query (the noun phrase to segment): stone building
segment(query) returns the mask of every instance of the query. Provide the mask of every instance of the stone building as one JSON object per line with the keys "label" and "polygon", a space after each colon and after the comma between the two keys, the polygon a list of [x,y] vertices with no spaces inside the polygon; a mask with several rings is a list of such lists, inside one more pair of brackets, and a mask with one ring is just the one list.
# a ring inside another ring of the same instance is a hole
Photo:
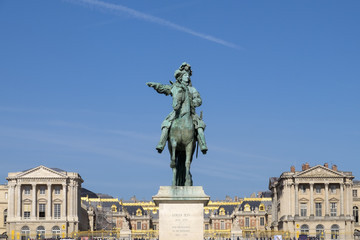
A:
{"label": "stone building", "polygon": [[354,238],[356,239],[360,239],[360,224],[359,219],[360,199],[360,181],[356,180],[354,180],[353,183],[352,198],[353,196],[353,208],[354,226]]}
{"label": "stone building", "polygon": [[40,166],[25,171],[8,173],[7,182],[8,180],[8,197],[7,220],[7,233],[10,239],[46,238],[59,237],[67,237],[80,230],[79,225],[80,220],[80,190],[83,180],[78,173],[70,172],[55,168],[48,168],[44,166]]}
{"label": "stone building", "polygon": [[301,171],[296,171],[294,166],[291,167],[290,172],[284,172],[278,177],[270,178],[269,188],[272,192],[273,197],[272,208],[272,222],[271,227],[274,232],[280,231],[286,237],[297,237],[302,234],[318,237],[320,239],[353,239],[354,235],[353,201],[353,176],[351,172],[339,171],[335,164],[330,168],[327,164],[311,167],[307,163],[302,166]]}
{"label": "stone building", "polygon": [[270,237],[271,210],[272,208],[272,198],[245,198],[242,203],[238,207],[234,213],[233,232],[235,232],[235,229],[240,229],[242,233],[241,236],[247,238],[261,238]]}
{"label": "stone building", "polygon": [[7,215],[8,203],[8,190],[7,185],[0,185],[0,239],[4,237],[6,234]]}

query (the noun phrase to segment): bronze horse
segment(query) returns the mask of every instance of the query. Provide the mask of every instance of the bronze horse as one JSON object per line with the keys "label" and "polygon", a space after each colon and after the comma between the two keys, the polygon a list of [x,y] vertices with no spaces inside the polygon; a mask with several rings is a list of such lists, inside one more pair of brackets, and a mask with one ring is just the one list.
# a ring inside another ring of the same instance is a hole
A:
{"label": "bronze horse", "polygon": [[191,113],[191,96],[188,87],[175,81],[171,89],[171,93],[173,100],[172,106],[175,112],[175,118],[170,128],[168,143],[169,150],[171,157],[171,161],[170,166],[173,172],[172,186],[193,186],[192,176],[190,172],[190,167],[196,143],[195,130]]}

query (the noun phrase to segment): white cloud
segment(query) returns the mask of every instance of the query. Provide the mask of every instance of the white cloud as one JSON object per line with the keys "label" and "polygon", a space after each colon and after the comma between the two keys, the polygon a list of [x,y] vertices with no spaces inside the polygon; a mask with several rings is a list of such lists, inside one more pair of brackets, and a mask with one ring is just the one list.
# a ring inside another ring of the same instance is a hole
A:
{"label": "white cloud", "polygon": [[106,10],[111,11],[116,14],[122,13],[126,13],[135,18],[165,26],[203,39],[228,47],[239,50],[243,50],[243,48],[235,44],[215,37],[210,35],[201,33],[185,27],[174,23],[167,20],[144,13],[118,4],[114,4],[96,0],[67,0],[68,2],[84,4],[95,7],[99,8],[101,10]]}

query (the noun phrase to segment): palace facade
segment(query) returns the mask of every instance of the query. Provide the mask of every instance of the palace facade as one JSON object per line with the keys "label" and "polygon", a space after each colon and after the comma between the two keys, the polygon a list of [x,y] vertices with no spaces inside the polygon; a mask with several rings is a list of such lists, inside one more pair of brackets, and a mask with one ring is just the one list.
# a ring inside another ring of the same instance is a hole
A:
{"label": "palace facade", "polygon": [[[278,177],[272,177],[269,181],[269,192],[261,192],[249,198],[227,198],[223,201],[209,201],[208,205],[204,207],[204,237],[217,239],[226,238],[236,239],[241,238],[261,239],[272,238],[276,235],[282,235],[284,239],[297,238],[302,234],[317,237],[321,240],[326,239],[359,239],[360,233],[359,211],[360,205],[360,181],[356,181],[351,172],[340,171],[335,164],[330,168],[327,164],[311,167],[305,163],[300,170],[296,171],[295,167],[291,167],[289,172],[284,172]],[[122,240],[137,239],[156,239],[160,228],[159,221],[159,209],[153,201],[138,202],[135,197],[130,201],[125,201],[102,194],[96,194],[81,187],[83,180],[78,173],[65,171],[60,169],[41,166],[24,171],[8,173],[7,184],[0,186],[0,238],[7,238],[13,240],[42,239],[47,238],[108,237]]]}
{"label": "palace facade", "polygon": [[355,231],[359,227],[358,218],[359,199],[357,197],[358,182],[354,185],[353,181],[354,177],[351,172],[340,171],[335,164],[331,168],[326,164],[312,167],[307,163],[302,165],[302,169],[298,172],[293,165],[289,172],[284,172],[278,177],[270,178],[269,188],[272,192],[272,220],[271,227],[273,231],[279,231],[284,232],[285,236],[292,238],[298,238],[300,234],[315,236],[319,239],[354,239]]}
{"label": "palace facade", "polygon": [[70,172],[54,168],[48,168],[44,166],[40,166],[35,168],[19,172],[13,172],[8,174],[7,195],[8,200],[6,226],[7,236],[12,239],[47,238],[67,237],[71,232],[77,232],[87,220],[80,219],[80,191],[83,180],[78,173]]}

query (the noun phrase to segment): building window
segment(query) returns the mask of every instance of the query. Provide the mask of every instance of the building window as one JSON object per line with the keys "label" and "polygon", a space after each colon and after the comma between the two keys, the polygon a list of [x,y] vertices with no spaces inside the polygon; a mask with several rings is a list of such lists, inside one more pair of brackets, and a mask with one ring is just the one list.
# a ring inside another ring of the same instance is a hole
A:
{"label": "building window", "polygon": [[301,229],[301,234],[308,235],[309,233],[309,229],[308,225],[305,224],[301,226],[300,231]]}
{"label": "building window", "polygon": [[[153,225],[153,230],[157,230],[157,225]],[[206,227],[206,226],[205,225],[205,227]]]}
{"label": "building window", "polygon": [[316,210],[315,215],[318,216],[322,216],[322,204],[320,203],[315,203],[315,212]]}
{"label": "building window", "polygon": [[300,206],[300,216],[305,217],[307,216],[307,204],[305,203],[301,203]]}
{"label": "building window", "polygon": [[306,186],[304,184],[300,184],[302,185],[299,185],[300,190],[302,193],[306,193]]}
{"label": "building window", "polygon": [[330,192],[333,194],[337,193],[336,192],[336,185],[330,185]]}
{"label": "building window", "polygon": [[41,240],[45,238],[45,228],[43,226],[39,226],[39,228],[38,226],[36,230],[37,236],[36,235],[37,239],[41,239]]}
{"label": "building window", "polygon": [[353,190],[352,193],[353,191],[353,197],[357,197],[357,190]]}
{"label": "building window", "polygon": [[141,230],[141,222],[139,222],[141,221],[137,222],[137,226],[136,230]]}
{"label": "building window", "polygon": [[249,222],[249,218],[247,216],[245,219],[245,227],[249,227],[250,226]]}
{"label": "building window", "polygon": [[265,207],[264,204],[261,204],[259,208],[260,211],[265,211]]}
{"label": "building window", "polygon": [[260,217],[260,226],[264,226],[265,224],[265,218],[264,217]]}
{"label": "building window", "polygon": [[58,195],[60,194],[60,186],[55,186],[54,191],[55,194]]}
{"label": "building window", "polygon": [[339,226],[335,224],[331,226],[331,239],[339,239]]}
{"label": "building window", "polygon": [[21,229],[21,240],[27,240],[31,237],[29,236],[30,234],[30,230],[28,226],[23,226]]}
{"label": "building window", "polygon": [[45,204],[39,204],[39,218],[45,218]]}
{"label": "building window", "polygon": [[30,204],[27,204],[23,205],[23,217],[24,219],[28,219],[30,218],[31,206]]}
{"label": "building window", "polygon": [[225,229],[225,223],[226,222],[222,221],[220,223],[220,229],[223,230]]}
{"label": "building window", "polygon": [[113,212],[117,212],[117,208],[116,205],[112,205],[111,208],[112,213]]}
{"label": "building window", "polygon": [[315,188],[317,194],[320,194],[321,192],[321,186],[320,185],[316,185]]}
{"label": "building window", "polygon": [[61,205],[59,204],[54,204],[54,218],[56,219],[60,219],[61,215]]}
{"label": "building window", "polygon": [[317,239],[322,240],[324,240],[324,235],[325,237],[324,230],[324,226],[320,224],[316,226],[316,235]]}
{"label": "building window", "polygon": [[43,195],[45,194],[45,186],[40,186],[40,194]]}
{"label": "building window", "polygon": [[359,211],[357,206],[354,206],[353,209],[353,214],[355,223],[359,223]]}
{"label": "building window", "polygon": [[[209,224],[205,224],[205,230],[209,230]],[[155,228],[154,230],[156,230]]]}
{"label": "building window", "polygon": [[54,226],[52,229],[52,238],[55,239],[59,239],[60,237],[60,228],[58,226]]}
{"label": "building window", "polygon": [[30,195],[30,186],[25,186],[24,189],[24,194],[26,195]]}
{"label": "building window", "polygon": [[330,215],[333,216],[337,216],[337,204],[335,203],[330,203]]}
{"label": "building window", "polygon": [[6,226],[7,220],[7,209],[5,209],[3,213],[3,218],[4,220],[3,225]]}

